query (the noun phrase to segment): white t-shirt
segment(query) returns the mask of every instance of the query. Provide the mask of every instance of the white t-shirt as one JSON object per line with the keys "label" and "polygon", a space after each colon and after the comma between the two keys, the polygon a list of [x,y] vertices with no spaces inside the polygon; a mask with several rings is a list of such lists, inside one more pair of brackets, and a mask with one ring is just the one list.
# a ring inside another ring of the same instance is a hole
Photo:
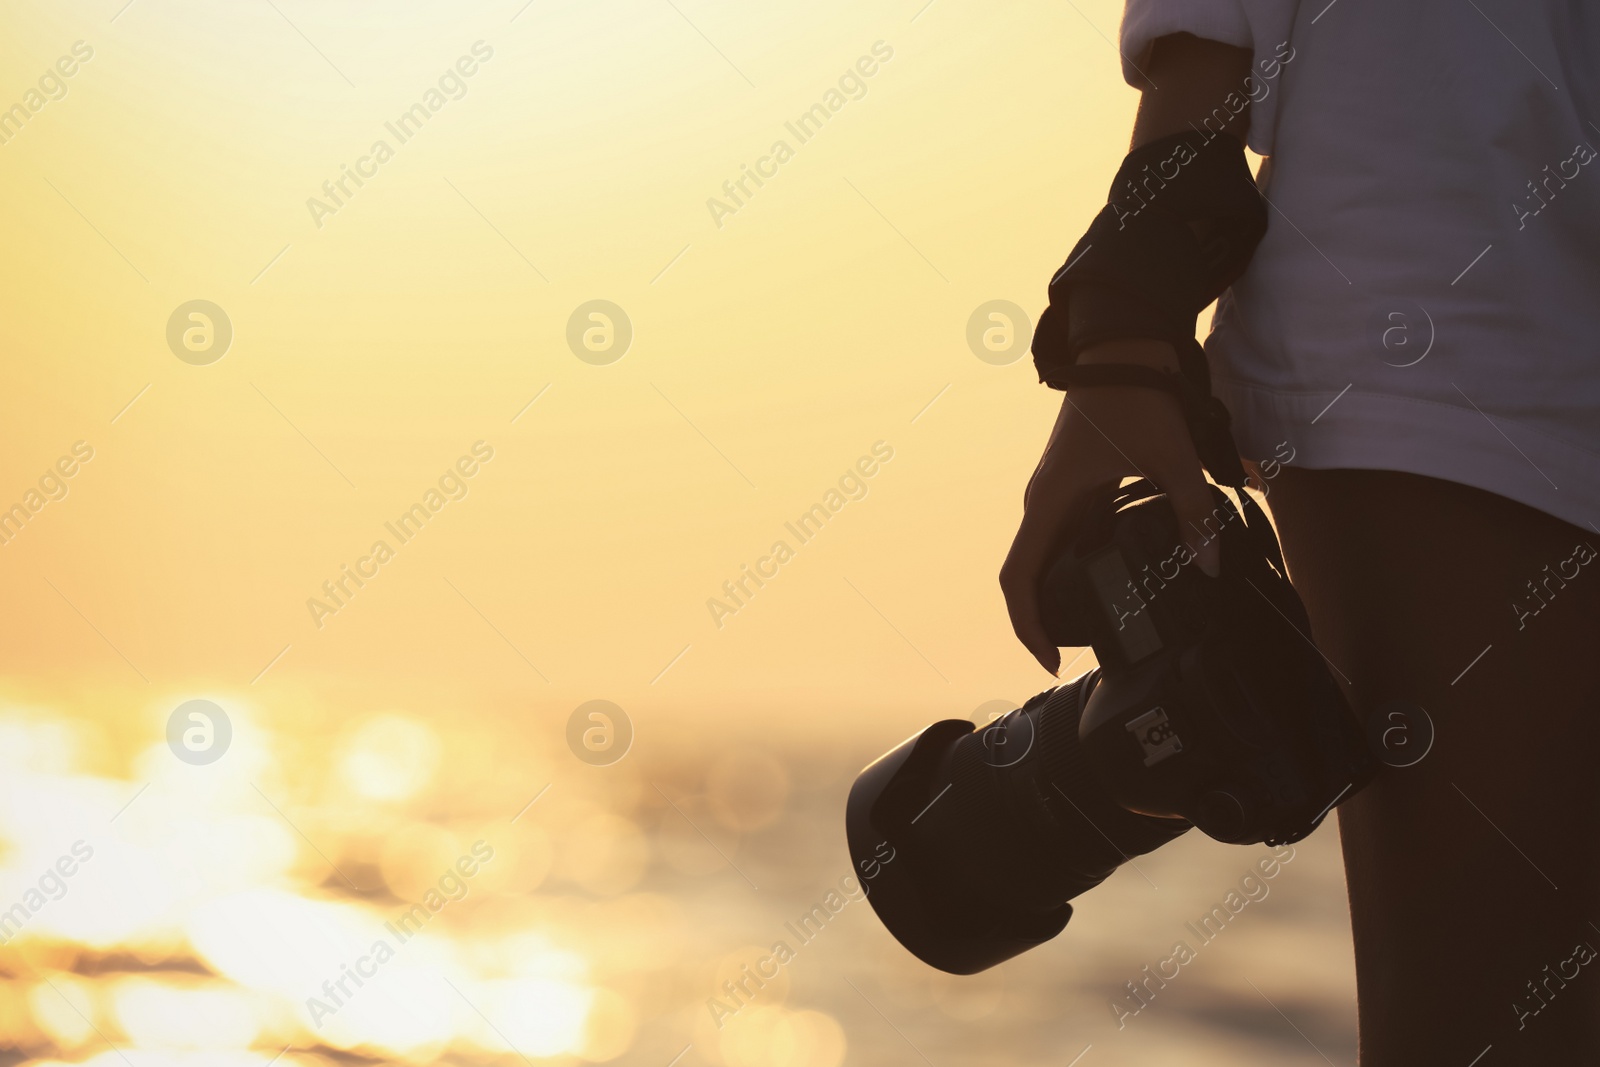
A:
{"label": "white t-shirt", "polygon": [[1125,77],[1139,87],[1153,39],[1182,31],[1252,49],[1256,61],[1250,133],[1250,147],[1266,157],[1258,181],[1271,206],[1268,230],[1244,276],[1222,297],[1206,347],[1219,394],[1231,410],[1242,455],[1256,460],[1293,453],[1295,466],[1404,470],[1471,485],[1519,501],[1583,527],[1600,528],[1600,129],[1600,5],[1551,0],[1128,0],[1121,34]]}

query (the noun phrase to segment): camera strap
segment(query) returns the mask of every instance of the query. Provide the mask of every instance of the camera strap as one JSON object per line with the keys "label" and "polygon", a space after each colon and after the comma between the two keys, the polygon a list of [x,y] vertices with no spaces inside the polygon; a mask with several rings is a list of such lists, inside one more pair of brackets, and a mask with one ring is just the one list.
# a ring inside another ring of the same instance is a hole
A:
{"label": "camera strap", "polygon": [[1203,466],[1218,484],[1237,489],[1243,487],[1247,480],[1230,428],[1231,418],[1226,406],[1210,392],[1208,371],[1203,350],[1192,338],[1180,349],[1180,372],[1165,371],[1141,365],[1123,364],[1101,364],[1073,365],[1060,371],[1060,378],[1067,387],[1128,386],[1157,389],[1168,393],[1178,400],[1197,453]]}

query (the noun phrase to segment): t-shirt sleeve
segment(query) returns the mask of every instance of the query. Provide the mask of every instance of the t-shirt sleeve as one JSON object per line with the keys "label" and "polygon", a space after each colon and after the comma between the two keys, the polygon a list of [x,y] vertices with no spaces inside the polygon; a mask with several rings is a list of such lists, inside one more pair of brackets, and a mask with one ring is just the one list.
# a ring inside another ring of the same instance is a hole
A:
{"label": "t-shirt sleeve", "polygon": [[[1288,42],[1299,4],[1297,0],[1127,0],[1119,35],[1123,75],[1129,84],[1141,90],[1150,87],[1146,75],[1153,41],[1168,34],[1185,33],[1251,50],[1254,62],[1283,54],[1280,47]],[[1261,94],[1253,111],[1248,141],[1251,148],[1263,155],[1269,154],[1276,115],[1276,91]],[[1268,68],[1277,73],[1278,65]]]}

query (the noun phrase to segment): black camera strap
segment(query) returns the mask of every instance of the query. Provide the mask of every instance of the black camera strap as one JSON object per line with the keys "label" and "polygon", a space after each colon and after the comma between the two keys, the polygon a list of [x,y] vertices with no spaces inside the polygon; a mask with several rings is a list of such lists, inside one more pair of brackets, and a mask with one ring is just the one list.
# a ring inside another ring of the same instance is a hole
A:
{"label": "black camera strap", "polygon": [[[1181,372],[1173,372],[1135,364],[1096,364],[1068,366],[1061,373],[1067,387],[1133,386],[1164,391],[1177,398],[1201,463],[1217,484],[1234,490],[1246,524],[1258,548],[1282,576],[1287,574],[1280,547],[1264,513],[1249,494],[1242,490],[1249,484],[1230,429],[1231,419],[1225,405],[1210,392],[1204,354],[1198,342],[1191,340],[1180,351]],[[1122,489],[1117,498],[1117,506],[1161,491],[1143,478]]]}
{"label": "black camera strap", "polygon": [[1199,344],[1191,339],[1180,351],[1180,372],[1173,372],[1140,365],[1120,364],[1073,365],[1060,371],[1060,379],[1067,387],[1128,386],[1151,388],[1169,393],[1178,400],[1201,463],[1218,484],[1234,488],[1244,487],[1247,479],[1230,429],[1231,418],[1225,405],[1210,392],[1204,353]]}

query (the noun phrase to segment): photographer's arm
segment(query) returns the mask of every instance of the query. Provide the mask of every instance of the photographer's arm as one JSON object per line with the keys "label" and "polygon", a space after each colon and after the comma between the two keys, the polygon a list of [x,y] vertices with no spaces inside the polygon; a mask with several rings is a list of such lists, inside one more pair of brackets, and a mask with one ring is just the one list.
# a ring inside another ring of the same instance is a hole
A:
{"label": "photographer's arm", "polygon": [[[1025,494],[1023,518],[999,577],[1015,633],[1037,660],[1054,675],[1061,661],[1040,620],[1038,589],[1048,562],[1094,490],[1129,476],[1147,476],[1168,495],[1205,572],[1217,575],[1221,558],[1217,542],[1199,537],[1212,506],[1210,493],[1177,400],[1169,394],[1145,388],[1104,386],[1069,391]],[[1133,148],[1202,124],[1229,94],[1241,91],[1251,71],[1250,51],[1181,33],[1156,40],[1146,70],[1152,84],[1144,88],[1134,128]],[[1077,363],[1136,363],[1177,370],[1176,352],[1171,344],[1146,338],[1101,343],[1082,350]],[[1243,141],[1250,117],[1247,106],[1223,130]]]}

